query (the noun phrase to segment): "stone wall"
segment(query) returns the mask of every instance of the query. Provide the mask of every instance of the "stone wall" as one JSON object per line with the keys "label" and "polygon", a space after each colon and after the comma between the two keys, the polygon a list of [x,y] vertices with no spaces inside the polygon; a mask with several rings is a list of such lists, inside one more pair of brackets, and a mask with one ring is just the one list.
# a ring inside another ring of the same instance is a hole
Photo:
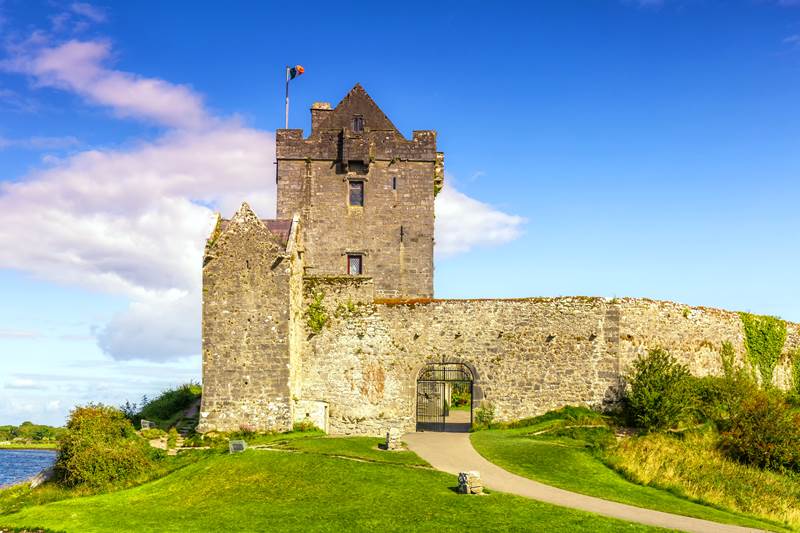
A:
{"label": "stone wall", "polygon": [[558,299],[484,300],[440,300],[410,304],[376,304],[358,307],[354,312],[334,316],[320,334],[309,336],[303,351],[303,399],[328,401],[331,431],[335,433],[354,433],[381,434],[389,427],[398,427],[406,431],[415,429],[416,376],[426,362],[465,362],[473,371],[476,402],[487,401],[493,405],[498,419],[513,419],[537,414],[562,405],[579,403],[597,405],[613,398],[618,385],[617,358],[610,355],[604,335],[607,303],[601,298],[563,298]]}
{"label": "stone wall", "polygon": [[[723,341],[733,342],[741,361],[744,356],[743,331],[737,313],[647,300],[567,297],[508,300],[424,300],[413,303],[382,303],[358,306],[350,312],[332,315],[324,330],[316,335],[306,331],[302,360],[302,399],[326,402],[329,407],[329,426],[332,433],[382,435],[389,426],[412,432],[415,426],[416,378],[426,362],[462,362],[468,364],[474,375],[476,405],[484,401],[493,404],[496,420],[510,420],[534,416],[565,405],[609,406],[617,401],[622,377],[633,359],[651,347],[662,346],[687,363],[697,376],[721,372],[719,349]],[[785,353],[800,344],[799,326],[790,323]],[[776,373],[776,385],[787,386],[788,364],[785,357]]]}
{"label": "stone wall", "polygon": [[292,284],[292,270],[303,271],[291,262],[296,259],[287,252],[282,238],[270,232],[265,225],[245,204],[222,231],[215,231],[207,247],[203,272],[203,303],[202,324],[203,346],[203,391],[199,431],[236,431],[244,427],[262,431],[291,429],[292,423],[292,409],[290,393],[290,325],[297,322],[291,318],[290,291],[293,285],[298,292],[301,283],[296,279]]}
{"label": "stone wall", "polygon": [[[686,364],[695,375],[721,374],[722,370],[720,349],[723,342],[731,342],[736,352],[738,365],[747,365],[744,332],[739,313],[720,309],[703,307],[693,307],[671,302],[627,298],[620,300],[621,317],[620,330],[620,358],[622,367],[627,368],[636,357],[654,346],[661,346]],[[785,389],[790,386],[791,378],[788,361],[788,354],[800,345],[800,325],[789,323],[787,327],[787,337],[784,349],[784,356],[775,371],[773,384]]]}

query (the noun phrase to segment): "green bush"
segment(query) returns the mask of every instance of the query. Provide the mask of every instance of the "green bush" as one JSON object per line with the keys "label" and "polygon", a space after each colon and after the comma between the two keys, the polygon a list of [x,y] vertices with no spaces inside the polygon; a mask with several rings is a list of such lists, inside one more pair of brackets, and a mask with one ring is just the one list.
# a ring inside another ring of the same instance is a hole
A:
{"label": "green bush", "polygon": [[177,442],[179,435],[176,428],[172,427],[167,433],[167,444],[168,448],[174,448],[177,446]]}
{"label": "green bush", "polygon": [[727,428],[731,418],[741,407],[743,400],[751,396],[758,388],[756,383],[743,369],[735,370],[724,376],[707,376],[700,378],[690,377],[689,381],[692,386],[694,399],[693,406],[696,420],[701,423],[712,422],[718,429],[723,430]]}
{"label": "green bush", "polygon": [[726,455],[742,463],[780,471],[800,471],[800,414],[792,411],[781,393],[758,391],[742,400],[741,406],[732,415],[728,429],[722,432],[720,440],[720,447]]}
{"label": "green bush", "polygon": [[163,422],[168,421],[186,409],[201,396],[202,390],[201,386],[196,383],[187,383],[173,389],[169,389],[164,391],[156,398],[143,403],[141,410],[138,414],[138,419],[143,419]]}
{"label": "green bush", "polygon": [[163,430],[156,428],[146,429],[141,431],[141,436],[148,440],[157,439],[167,434]]}
{"label": "green bush", "polygon": [[650,349],[647,355],[638,357],[633,363],[633,372],[626,376],[627,385],[625,405],[629,420],[633,424],[648,431],[665,429],[673,427],[690,413],[693,397],[688,368],[680,363],[666,351],[660,348]]}
{"label": "green bush", "polygon": [[152,468],[154,453],[145,440],[139,437],[129,420],[118,409],[100,404],[90,404],[83,407],[78,407],[71,412],[65,431],[60,440],[59,453],[55,466],[56,477],[63,485],[70,486],[83,485],[96,488],[103,487],[134,478]]}
{"label": "green bush", "polygon": [[471,404],[470,383],[454,383],[451,398],[451,406],[456,407],[465,406]]}
{"label": "green bush", "polygon": [[305,418],[298,422],[294,422],[293,427],[293,431],[298,432],[306,432],[319,431],[319,429],[310,418]]}
{"label": "green bush", "polygon": [[474,415],[475,415],[474,426],[477,428],[490,428],[495,416],[494,407],[490,402],[483,401],[480,407],[476,409]]}

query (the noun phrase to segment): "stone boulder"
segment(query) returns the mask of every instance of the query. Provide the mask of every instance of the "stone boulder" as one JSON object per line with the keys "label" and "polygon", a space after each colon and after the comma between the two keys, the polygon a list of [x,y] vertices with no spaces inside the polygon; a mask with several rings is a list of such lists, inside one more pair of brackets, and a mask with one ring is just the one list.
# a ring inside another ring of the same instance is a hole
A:
{"label": "stone boulder", "polygon": [[458,492],[464,494],[483,494],[483,484],[478,471],[469,471],[467,472],[460,472],[458,475],[458,480],[459,484],[458,488]]}

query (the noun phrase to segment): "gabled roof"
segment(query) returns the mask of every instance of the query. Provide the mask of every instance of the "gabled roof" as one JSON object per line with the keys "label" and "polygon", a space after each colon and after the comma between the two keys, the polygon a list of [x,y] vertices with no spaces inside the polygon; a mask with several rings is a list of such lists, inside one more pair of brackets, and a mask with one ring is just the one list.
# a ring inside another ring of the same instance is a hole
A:
{"label": "gabled roof", "polygon": [[292,228],[294,221],[291,219],[261,219],[257,216],[246,202],[243,202],[238,210],[231,219],[223,219],[217,212],[215,226],[207,242],[206,249],[206,253],[216,243],[219,237],[231,229],[236,227],[243,228],[249,227],[266,229],[273,240],[283,248],[287,247],[288,241],[292,233]]}
{"label": "gabled roof", "polygon": [[326,119],[319,126],[316,131],[329,130],[339,130],[343,128],[351,129],[353,115],[361,115],[364,119],[365,127],[370,131],[390,131],[401,134],[394,125],[358,82],[339,103]]}

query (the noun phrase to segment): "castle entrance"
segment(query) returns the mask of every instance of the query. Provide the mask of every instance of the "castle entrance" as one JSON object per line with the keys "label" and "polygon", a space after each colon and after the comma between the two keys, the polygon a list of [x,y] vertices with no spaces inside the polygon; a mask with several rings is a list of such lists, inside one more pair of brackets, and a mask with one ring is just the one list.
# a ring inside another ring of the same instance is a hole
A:
{"label": "castle entrance", "polygon": [[473,391],[473,375],[469,368],[461,363],[429,363],[421,370],[417,380],[417,402],[416,431],[463,432],[469,431],[472,425]]}

